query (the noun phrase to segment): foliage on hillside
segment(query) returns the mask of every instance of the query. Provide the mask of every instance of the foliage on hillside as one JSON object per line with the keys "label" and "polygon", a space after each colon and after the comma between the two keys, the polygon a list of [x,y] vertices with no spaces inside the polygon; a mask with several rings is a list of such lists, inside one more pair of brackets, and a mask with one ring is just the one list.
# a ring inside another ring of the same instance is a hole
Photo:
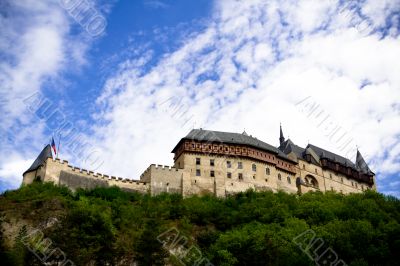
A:
{"label": "foliage on hillside", "polygon": [[[314,261],[302,250],[294,239],[310,229],[323,241],[324,248],[316,251],[320,253],[329,246],[347,265],[400,265],[400,203],[398,199],[373,192],[345,196],[333,193],[310,193],[302,196],[267,192],[258,193],[250,191],[223,199],[207,196],[182,199],[179,195],[164,194],[155,197],[124,192],[117,188],[101,188],[73,193],[63,187],[37,183],[18,190],[4,193],[0,198],[0,219],[4,230],[0,230],[0,255],[1,265],[41,265],[40,261],[28,247],[37,254],[46,254],[46,248],[29,238],[36,228],[52,241],[52,249],[56,247],[77,265],[130,265],[134,260],[140,265],[181,265],[180,260],[189,265],[199,258],[200,251],[204,266],[209,259],[213,265],[315,265]],[[47,261],[55,261],[61,257],[53,254]],[[189,256],[194,249],[198,251],[197,256]],[[177,236],[175,246],[170,243]],[[189,250],[185,257],[181,252]]]}

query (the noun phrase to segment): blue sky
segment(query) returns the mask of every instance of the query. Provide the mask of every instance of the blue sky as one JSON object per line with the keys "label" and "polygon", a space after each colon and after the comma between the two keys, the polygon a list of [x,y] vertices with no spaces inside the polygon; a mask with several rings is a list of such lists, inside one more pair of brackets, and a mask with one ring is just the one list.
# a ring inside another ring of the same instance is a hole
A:
{"label": "blue sky", "polygon": [[[354,160],[356,145],[377,174],[378,189],[383,193],[400,196],[399,162],[400,148],[400,60],[399,24],[400,6],[399,1],[379,0],[353,1],[281,1],[265,0],[243,1],[226,0],[168,1],[164,0],[112,1],[77,0],[75,9],[64,8],[61,1],[6,0],[0,3],[0,78],[2,85],[0,89],[0,190],[17,188],[20,184],[23,172],[53,135],[62,132],[61,156],[73,165],[106,173],[136,179],[152,163],[172,165],[171,148],[194,127],[236,132],[245,131],[273,145],[278,145],[279,122],[283,124],[285,134],[301,147],[311,143],[328,149]],[[95,37],[88,29],[88,22],[94,14],[107,22],[103,32]],[[93,8],[84,21],[77,15],[87,3]],[[314,112],[298,103],[305,99],[320,111]],[[49,103],[38,111],[38,101]]]}

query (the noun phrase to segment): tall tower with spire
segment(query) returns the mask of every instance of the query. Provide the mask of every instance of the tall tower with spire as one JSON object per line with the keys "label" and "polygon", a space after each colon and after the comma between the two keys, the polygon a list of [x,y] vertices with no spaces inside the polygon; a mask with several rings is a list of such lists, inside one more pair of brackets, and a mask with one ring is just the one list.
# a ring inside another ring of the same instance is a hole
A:
{"label": "tall tower with spire", "polygon": [[281,123],[280,126],[280,135],[279,140],[281,145],[285,140],[285,137],[284,139]]}

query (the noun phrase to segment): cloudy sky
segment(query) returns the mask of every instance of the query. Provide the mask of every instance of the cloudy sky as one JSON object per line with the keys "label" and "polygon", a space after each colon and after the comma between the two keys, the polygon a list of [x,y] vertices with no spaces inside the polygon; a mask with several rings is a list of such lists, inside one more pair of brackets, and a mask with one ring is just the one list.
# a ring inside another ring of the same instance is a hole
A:
{"label": "cloudy sky", "polygon": [[193,128],[235,132],[245,132],[277,147],[280,122],[286,136],[302,147],[310,143],[333,151],[354,161],[357,146],[377,176],[378,190],[383,193],[400,196],[400,0],[337,1],[301,0],[297,1],[267,0],[236,1],[232,0],[140,0],[136,1],[66,0],[2,0],[0,7],[0,190],[18,188],[23,174],[53,134],[57,144],[61,132],[60,158],[69,160],[70,164],[108,174],[135,179],[152,163],[171,165],[173,161],[171,151],[175,144]]}

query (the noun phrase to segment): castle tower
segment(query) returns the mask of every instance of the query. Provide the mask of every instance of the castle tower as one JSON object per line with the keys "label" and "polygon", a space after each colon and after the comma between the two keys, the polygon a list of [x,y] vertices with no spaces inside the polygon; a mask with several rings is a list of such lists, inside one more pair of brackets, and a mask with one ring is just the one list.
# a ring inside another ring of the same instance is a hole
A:
{"label": "castle tower", "polygon": [[43,181],[44,175],[43,166],[45,165],[47,158],[52,158],[51,146],[49,145],[50,144],[46,145],[38,156],[30,167],[23,174],[23,184],[29,184],[36,180],[38,180]]}

